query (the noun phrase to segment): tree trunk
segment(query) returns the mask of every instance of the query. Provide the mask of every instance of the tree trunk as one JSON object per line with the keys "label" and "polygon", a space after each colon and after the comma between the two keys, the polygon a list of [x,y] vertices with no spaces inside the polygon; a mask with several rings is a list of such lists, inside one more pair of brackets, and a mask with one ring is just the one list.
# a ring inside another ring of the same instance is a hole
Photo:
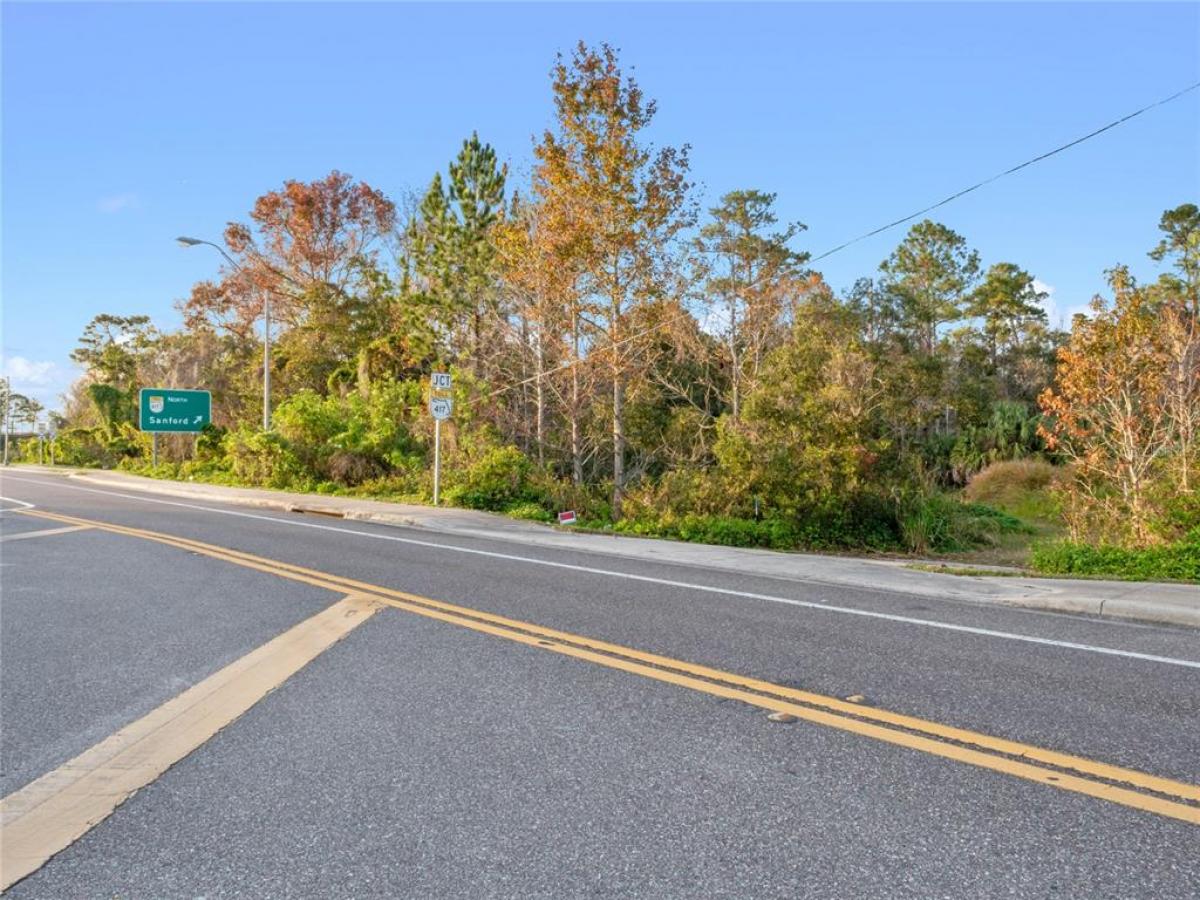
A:
{"label": "tree trunk", "polygon": [[363,347],[358,354],[356,378],[358,392],[361,397],[368,398],[370,394],[370,378],[369,355],[368,348]]}
{"label": "tree trunk", "polygon": [[738,350],[739,342],[736,299],[731,299],[729,305],[729,329],[730,339],[729,344],[731,364],[731,409],[732,419],[735,424],[738,422],[740,414],[740,372],[741,360]]}
{"label": "tree trunk", "polygon": [[624,386],[618,365],[613,366],[613,475],[612,516],[614,521],[619,520],[621,516],[621,507],[624,491],[625,472],[624,467],[625,438],[623,417],[624,411]]}
{"label": "tree trunk", "polygon": [[520,325],[519,345],[521,350],[519,357],[520,368],[519,379],[520,388],[519,409],[519,424],[514,424],[514,429],[520,436],[521,450],[527,457],[530,453],[532,438],[528,424],[529,420],[529,352],[531,342],[528,317],[522,312],[518,317]]}
{"label": "tree trunk", "polygon": [[735,424],[738,422],[740,414],[740,369],[741,361],[735,349],[731,345],[731,410],[732,420]]}
{"label": "tree trunk", "polygon": [[544,326],[538,324],[535,336],[536,345],[535,366],[535,431],[536,453],[539,466],[544,465],[544,437],[545,391],[544,383],[545,373]]}
{"label": "tree trunk", "polygon": [[574,484],[580,486],[583,482],[583,467],[581,439],[579,421],[580,398],[579,347],[580,339],[577,311],[573,318],[572,397],[570,415],[570,433],[572,464],[572,472]]}
{"label": "tree trunk", "polygon": [[610,300],[609,322],[612,357],[611,361],[613,384],[613,419],[612,423],[613,445],[613,472],[612,517],[614,521],[620,520],[625,478],[624,459],[625,444],[624,421],[624,387],[620,345],[624,291],[622,284],[620,262],[618,256],[614,254],[611,264],[612,270],[612,282]]}
{"label": "tree trunk", "polygon": [[481,318],[477,303],[472,312],[472,322],[471,326],[472,334],[472,364],[473,374],[478,378],[482,378],[481,339]]}

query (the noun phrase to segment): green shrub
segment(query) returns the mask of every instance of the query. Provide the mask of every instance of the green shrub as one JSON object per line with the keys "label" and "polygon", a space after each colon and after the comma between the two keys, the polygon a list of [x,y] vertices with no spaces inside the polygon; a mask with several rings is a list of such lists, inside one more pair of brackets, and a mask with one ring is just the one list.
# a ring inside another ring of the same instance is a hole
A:
{"label": "green shrub", "polygon": [[998,544],[1001,534],[1032,533],[1033,529],[1014,516],[980,503],[962,502],[941,493],[911,497],[900,502],[897,517],[900,535],[904,546],[909,552],[920,554],[931,552],[960,552]]}
{"label": "green shrub", "polygon": [[230,462],[223,453],[221,455],[203,456],[181,463],[178,471],[179,477],[186,480],[203,481],[217,483],[236,484],[237,480],[230,468]]}
{"label": "green shrub", "polygon": [[1092,546],[1063,541],[1034,546],[1029,562],[1035,570],[1044,574],[1107,576],[1122,579],[1147,580],[1170,580],[1200,582],[1200,532],[1179,543],[1136,549],[1107,546]]}
{"label": "green shrub", "polygon": [[528,501],[521,501],[512,504],[504,509],[504,514],[512,518],[544,522],[555,522],[555,515],[547,510],[542,504]]}
{"label": "green shrub", "polygon": [[1160,521],[1156,523],[1156,530],[1169,541],[1177,540],[1200,541],[1200,492],[1193,491],[1189,493],[1175,493],[1162,503],[1163,513]]}
{"label": "green shrub", "polygon": [[337,440],[340,447],[372,454],[394,470],[425,464],[425,447],[413,435],[411,426],[413,410],[421,407],[421,384],[416,381],[380,381],[372,382],[369,399],[354,394],[348,400],[349,414],[347,428]]}
{"label": "green shrub", "polygon": [[197,436],[195,446],[197,459],[219,459],[223,457],[224,451],[223,443],[228,429],[208,423]]}
{"label": "green shrub", "polygon": [[670,537],[685,541],[739,547],[760,547],[783,550],[796,548],[799,539],[798,532],[791,523],[776,519],[757,520],[714,515],[687,514],[681,517],[668,516],[655,520],[622,520],[614,525],[614,530],[621,533],[651,536]]}
{"label": "green shrub", "polygon": [[94,382],[87,386],[86,392],[96,412],[104,423],[103,430],[110,436],[118,434],[121,425],[135,423],[137,416],[137,396],[134,390],[124,391],[111,384]]}
{"label": "green shrub", "polygon": [[[63,429],[54,439],[55,463],[91,467],[112,468],[128,460],[134,460],[141,456],[149,456],[151,436],[142,433],[129,423],[119,423],[112,433],[104,427]],[[33,460],[37,458],[36,439],[30,448]],[[50,456],[47,447],[47,462]]]}
{"label": "green shrub", "polygon": [[307,470],[314,475],[324,471],[326,462],[338,444],[334,441],[345,429],[347,416],[343,401],[336,397],[323,397],[308,389],[296,392],[278,405],[271,418],[272,434],[276,434]]}
{"label": "green shrub", "polygon": [[274,432],[265,433],[252,428],[245,427],[227,434],[224,443],[226,456],[230,464],[230,470],[240,483],[284,489],[289,488],[304,490],[311,488],[316,480],[294,452],[289,443],[282,435]]}
{"label": "green shrub", "polygon": [[691,513],[703,515],[727,515],[737,517],[752,516],[753,500],[742,496],[735,496],[726,486],[719,471],[682,469],[667,472],[659,479],[647,480],[626,492],[623,506],[624,516],[634,519],[652,519],[667,513],[679,516]]}
{"label": "green shrub", "polygon": [[380,382],[372,385],[369,398],[354,394],[344,397],[334,395],[323,397],[310,390],[299,391],[280,404],[272,418],[273,428],[287,444],[312,479],[319,481],[332,481],[344,486],[353,486],[382,477],[391,469],[407,467],[424,459],[424,449],[412,435],[406,419],[419,395],[419,385],[413,382]]}
{"label": "green shrub", "polygon": [[328,461],[326,467],[330,480],[338,485],[355,486],[380,477],[384,474],[384,464],[374,456],[360,451],[340,449],[333,452]]}
{"label": "green shrub", "polygon": [[391,471],[382,476],[365,481],[358,485],[353,492],[357,495],[412,502],[427,502],[429,498],[429,491],[426,484],[431,485],[431,474],[422,463]]}
{"label": "green shrub", "polygon": [[529,459],[516,447],[509,446],[490,449],[480,458],[469,465],[465,472],[459,473],[457,483],[448,488],[445,496],[451,504],[482,510],[501,511],[518,502],[527,501],[535,502],[539,500],[532,489],[530,477],[533,467]]}
{"label": "green shrub", "polygon": [[104,450],[96,430],[87,428],[69,428],[58,432],[53,441],[56,464],[86,467],[102,466]]}
{"label": "green shrub", "polygon": [[[33,463],[39,463],[39,440],[36,436],[19,440],[13,438],[9,451],[10,461]],[[48,451],[45,459],[48,461]]]}
{"label": "green shrub", "polygon": [[764,543],[760,529],[746,535],[745,546],[800,546],[813,549],[846,549],[853,548],[894,549],[898,542],[895,507],[891,500],[860,487],[834,495],[814,490],[806,497],[787,497],[782,478],[774,485],[763,483],[736,485],[728,474],[718,469],[705,471],[682,470],[668,473],[655,483],[644,484],[628,493],[623,511],[645,534],[668,533],[678,537],[676,524],[691,516],[714,522],[776,522],[787,530],[787,537],[775,536],[772,544]]}
{"label": "green shrub", "polygon": [[576,485],[570,479],[557,478],[547,471],[535,468],[531,473],[529,481],[531,492],[552,516],[556,516],[558,512],[570,510],[575,511],[579,522],[599,527],[612,522],[611,482],[588,485]]}
{"label": "green shrub", "polygon": [[874,494],[858,493],[837,501],[829,500],[820,505],[800,512],[795,516],[794,525],[799,545],[810,549],[823,550],[856,549],[889,550],[898,548],[900,537],[894,502]]}

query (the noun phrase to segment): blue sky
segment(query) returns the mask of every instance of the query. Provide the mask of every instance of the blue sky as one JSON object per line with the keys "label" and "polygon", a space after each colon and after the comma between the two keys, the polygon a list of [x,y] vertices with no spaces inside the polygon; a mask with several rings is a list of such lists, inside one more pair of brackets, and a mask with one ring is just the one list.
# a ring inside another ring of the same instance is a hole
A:
{"label": "blue sky", "polygon": [[[3,4],[3,365],[17,389],[52,403],[76,375],[67,357],[84,325],[97,313],[148,313],[164,328],[178,323],[172,304],[218,267],[215,251],[177,248],[177,234],[217,238],[227,220],[244,219],[255,197],[290,178],[315,179],[337,167],[397,198],[422,189],[473,129],[510,161],[516,186],[526,178],[532,138],[550,123],[549,67],[578,40],[611,42],[659,107],[652,140],[692,146],[693,173],[706,206],[727,190],[750,187],[777,192],[781,215],[809,226],[796,245],[815,254],[1200,80],[1200,4],[881,4],[662,5],[42,4]],[[1146,278],[1159,271],[1147,257],[1161,211],[1200,196],[1200,96],[1200,91],[938,211],[937,218],[965,235],[987,263],[1013,260],[1053,288],[1054,318],[1066,317],[1103,287],[1103,269],[1125,261]],[[838,290],[874,270],[904,234],[902,228],[855,245],[819,264]]]}

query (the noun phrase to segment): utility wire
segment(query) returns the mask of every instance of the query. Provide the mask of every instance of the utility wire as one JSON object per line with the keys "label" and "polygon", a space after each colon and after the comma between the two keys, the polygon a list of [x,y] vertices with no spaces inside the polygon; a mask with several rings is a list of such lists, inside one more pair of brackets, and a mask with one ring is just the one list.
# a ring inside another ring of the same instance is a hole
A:
{"label": "utility wire", "polygon": [[991,183],[1064,151],[1101,134],[1153,109],[1166,104],[1200,87],[1199,81],[1171,95],[1113,121],[1096,130],[1056,148],[1019,164],[953,194],[925,208],[847,241],[813,258],[812,262],[823,259],[858,242],[910,221]]}

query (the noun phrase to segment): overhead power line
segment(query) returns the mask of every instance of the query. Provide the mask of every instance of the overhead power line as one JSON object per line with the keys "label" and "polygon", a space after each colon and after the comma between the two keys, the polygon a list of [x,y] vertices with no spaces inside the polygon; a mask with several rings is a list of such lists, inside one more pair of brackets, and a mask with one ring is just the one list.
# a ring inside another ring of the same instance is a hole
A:
{"label": "overhead power line", "polygon": [[972,185],[918,211],[870,231],[843,243],[815,257],[810,261],[815,262],[832,255],[854,244],[912,220],[989,184],[1057,154],[1097,136],[1149,111],[1173,101],[1186,94],[1200,87],[1199,81],[1173,94],[1126,115],[1087,134]]}

